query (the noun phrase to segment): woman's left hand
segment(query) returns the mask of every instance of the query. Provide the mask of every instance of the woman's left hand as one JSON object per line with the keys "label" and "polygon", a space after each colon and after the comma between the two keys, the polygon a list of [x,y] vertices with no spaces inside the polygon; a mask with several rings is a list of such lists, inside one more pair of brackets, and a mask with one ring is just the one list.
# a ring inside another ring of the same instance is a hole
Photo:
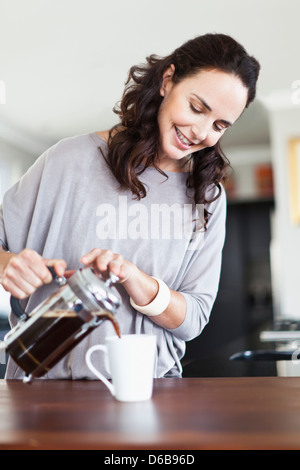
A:
{"label": "woman's left hand", "polygon": [[134,264],[124,259],[122,255],[116,254],[109,250],[103,250],[99,248],[95,248],[87,254],[82,257],[80,261],[86,266],[90,266],[101,273],[107,273],[110,271],[120,278],[119,282],[122,283],[126,282],[131,276],[136,267]]}

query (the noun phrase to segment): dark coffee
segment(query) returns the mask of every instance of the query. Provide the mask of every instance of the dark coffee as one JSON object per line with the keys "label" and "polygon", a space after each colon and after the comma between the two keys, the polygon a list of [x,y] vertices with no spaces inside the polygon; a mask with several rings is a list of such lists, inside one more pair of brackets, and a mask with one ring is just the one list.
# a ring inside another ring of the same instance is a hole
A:
{"label": "dark coffee", "polygon": [[25,372],[27,376],[41,377],[46,373],[55,365],[93,330],[97,328],[104,320],[108,320],[112,322],[117,335],[120,337],[120,328],[113,314],[106,312],[97,312],[93,318],[97,319],[93,324],[89,324],[82,318],[72,311],[59,311],[55,310],[45,314],[34,322],[29,329],[24,331],[8,346],[7,351],[13,359]]}

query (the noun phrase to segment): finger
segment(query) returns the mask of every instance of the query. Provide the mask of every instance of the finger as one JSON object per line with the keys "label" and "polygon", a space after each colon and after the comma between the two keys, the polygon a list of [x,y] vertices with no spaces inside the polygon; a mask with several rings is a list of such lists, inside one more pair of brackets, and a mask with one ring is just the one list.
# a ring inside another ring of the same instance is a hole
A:
{"label": "finger", "polygon": [[65,261],[61,259],[52,259],[46,261],[46,265],[49,266],[53,267],[55,271],[58,276],[64,276],[66,269],[67,265]]}
{"label": "finger", "polygon": [[24,258],[20,256],[16,256],[11,259],[5,271],[5,276],[9,278],[13,282],[20,287],[25,283],[31,285],[36,288],[42,285],[43,281],[38,269],[38,273],[34,268],[36,266],[29,266]]}
{"label": "finger", "polygon": [[101,254],[102,250],[100,248],[96,248],[94,249],[80,258],[82,259],[80,260],[82,264],[87,265],[91,263]]}
{"label": "finger", "polygon": [[23,267],[23,276],[31,276],[33,272],[35,276],[39,278],[42,282],[46,284],[52,282],[52,277],[48,269],[47,269],[45,260],[35,251],[26,249],[21,252],[20,255],[11,260],[17,260]]}
{"label": "finger", "polygon": [[96,258],[94,263],[95,263],[96,268],[101,271],[105,271],[108,270],[109,265],[116,255],[115,255],[109,250],[102,250],[101,254]]}
{"label": "finger", "polygon": [[114,274],[119,277],[119,274],[121,270],[121,264],[120,262],[116,260],[112,260],[108,265],[108,269]]}
{"label": "finger", "polygon": [[102,250],[97,248],[97,249],[92,250],[89,254],[82,257],[81,261],[86,265],[90,265],[92,266],[100,272],[104,272],[107,271],[110,262],[116,255],[110,250]]}
{"label": "finger", "polygon": [[126,281],[127,281],[130,275],[129,268],[126,264],[116,259],[117,260],[112,260],[109,264],[109,268],[111,272],[117,276],[118,276],[120,284]]}
{"label": "finger", "polygon": [[5,290],[15,297],[19,299],[24,299],[28,297],[34,293],[36,289],[35,287],[19,277],[17,280],[13,280],[8,277],[5,277],[2,281],[2,285]]}
{"label": "finger", "polygon": [[73,270],[67,270],[69,271],[65,271],[64,276],[67,280],[68,279],[77,271]]}
{"label": "finger", "polygon": [[23,299],[27,297],[24,292],[20,289],[13,283],[8,279],[6,277],[1,283],[5,291],[6,291],[18,299]]}

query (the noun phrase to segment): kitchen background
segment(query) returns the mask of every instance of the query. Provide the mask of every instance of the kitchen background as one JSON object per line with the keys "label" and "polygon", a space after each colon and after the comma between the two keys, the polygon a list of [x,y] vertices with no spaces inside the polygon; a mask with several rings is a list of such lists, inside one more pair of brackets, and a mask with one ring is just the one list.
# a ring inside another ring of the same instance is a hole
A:
{"label": "kitchen background", "polygon": [[[300,0],[253,0],[249,2],[234,0],[208,2],[201,0],[134,0],[107,2],[95,0],[0,0],[0,197],[27,169],[42,152],[61,138],[109,128],[116,120],[111,108],[120,98],[130,66],[144,61],[149,54],[167,55],[183,42],[195,36],[209,32],[222,32],[232,36],[243,44],[260,62],[262,67],[256,101],[224,138],[223,146],[235,172],[227,184],[228,202],[227,236],[219,295],[208,326],[201,337],[189,344],[185,360],[186,374],[205,375],[272,373],[270,363],[268,369],[243,369],[237,364],[228,369],[227,357],[239,347],[245,348],[260,336],[258,331],[278,319],[300,320],[300,290],[299,286],[300,240],[298,179],[300,172],[298,167],[300,130]],[[2,289],[0,297],[0,320],[3,332],[7,327],[7,315],[9,311],[9,297]]]}

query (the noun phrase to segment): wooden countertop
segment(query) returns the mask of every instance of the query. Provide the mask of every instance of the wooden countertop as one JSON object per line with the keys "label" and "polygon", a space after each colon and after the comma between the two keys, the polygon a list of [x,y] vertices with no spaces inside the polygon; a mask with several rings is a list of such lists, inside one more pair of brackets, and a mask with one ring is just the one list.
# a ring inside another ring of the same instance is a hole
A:
{"label": "wooden countertop", "polygon": [[31,386],[18,381],[0,381],[0,449],[103,449],[107,450],[138,449],[190,450],[201,449],[300,449],[300,378],[281,378],[277,377],[255,378],[207,378],[155,379],[154,384],[154,392],[151,401],[135,403],[122,403],[115,400],[100,381],[54,381],[36,380]]}

